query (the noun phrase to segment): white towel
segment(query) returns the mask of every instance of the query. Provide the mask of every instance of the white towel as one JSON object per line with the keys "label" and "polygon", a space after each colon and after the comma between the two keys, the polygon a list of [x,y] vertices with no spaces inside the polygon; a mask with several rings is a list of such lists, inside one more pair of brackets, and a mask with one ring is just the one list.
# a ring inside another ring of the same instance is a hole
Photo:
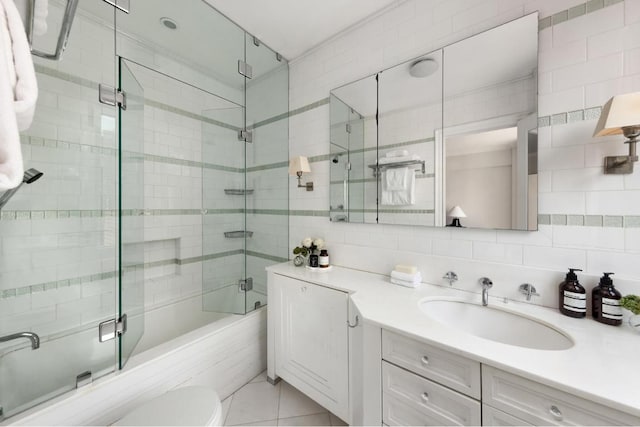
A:
{"label": "white towel", "polygon": [[[384,171],[382,178],[381,201],[381,205],[411,205],[415,204],[415,172],[413,169],[405,168],[391,168]],[[406,169],[406,178],[402,187],[388,187],[386,182],[391,182],[396,183],[396,179],[391,179],[387,177],[395,173],[399,169]],[[392,188],[400,188],[394,191]]]}
{"label": "white towel", "polygon": [[403,167],[405,168],[394,168],[385,170],[384,178],[385,180],[383,188],[389,191],[399,191],[407,189],[407,183],[409,172],[409,168]]}
{"label": "white towel", "polygon": [[0,57],[0,191],[14,188],[22,182],[24,172],[19,131],[28,129],[33,119],[38,93],[36,77],[30,51],[23,24],[19,14],[12,0],[0,0],[0,46],[2,50]]}
{"label": "white towel", "polygon": [[406,161],[416,160],[420,160],[420,157],[417,155],[406,155],[408,156],[394,157],[381,157],[378,162],[380,164],[385,164],[396,163]]}
{"label": "white towel", "polygon": [[400,280],[415,283],[419,283],[422,281],[422,277],[420,272],[416,272],[415,274],[410,274],[401,272],[394,270],[391,273],[391,278],[398,280]]}
{"label": "white towel", "polygon": [[48,8],[48,0],[35,0],[34,21],[34,26],[33,30],[34,34],[40,36],[46,33],[48,28],[47,24]]}
{"label": "white towel", "polygon": [[386,153],[385,156],[386,157],[390,158],[391,157],[404,157],[409,155],[409,152],[406,150],[394,150]]}

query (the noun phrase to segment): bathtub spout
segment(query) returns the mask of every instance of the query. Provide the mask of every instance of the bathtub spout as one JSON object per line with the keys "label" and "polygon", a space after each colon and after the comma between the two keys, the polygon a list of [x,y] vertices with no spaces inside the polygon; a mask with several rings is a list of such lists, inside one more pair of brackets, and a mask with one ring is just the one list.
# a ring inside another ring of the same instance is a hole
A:
{"label": "bathtub spout", "polygon": [[31,341],[31,345],[33,350],[38,349],[40,345],[40,339],[38,335],[32,332],[22,332],[0,337],[0,342],[5,342],[16,339],[23,338],[27,338]]}

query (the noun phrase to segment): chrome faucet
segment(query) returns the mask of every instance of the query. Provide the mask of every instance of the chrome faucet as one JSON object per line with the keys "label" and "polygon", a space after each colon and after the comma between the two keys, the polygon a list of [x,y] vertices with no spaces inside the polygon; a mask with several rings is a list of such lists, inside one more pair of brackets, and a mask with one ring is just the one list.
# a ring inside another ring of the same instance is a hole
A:
{"label": "chrome faucet", "polygon": [[483,277],[479,279],[479,281],[482,287],[482,303],[483,307],[488,305],[489,290],[493,285],[492,281],[488,278],[487,277]]}
{"label": "chrome faucet", "polygon": [[27,338],[31,341],[31,345],[33,350],[38,349],[40,345],[40,339],[38,335],[34,333],[30,332],[21,332],[17,333],[8,335],[0,337],[0,342],[5,342],[16,339],[23,338]]}
{"label": "chrome faucet", "polygon": [[458,277],[456,273],[452,271],[448,271],[442,278],[448,280],[451,287],[454,282],[458,281]]}
{"label": "chrome faucet", "polygon": [[539,296],[539,295],[536,290],[536,289],[533,285],[526,283],[519,285],[519,292],[525,294],[527,299],[525,300],[530,301],[532,296]]}

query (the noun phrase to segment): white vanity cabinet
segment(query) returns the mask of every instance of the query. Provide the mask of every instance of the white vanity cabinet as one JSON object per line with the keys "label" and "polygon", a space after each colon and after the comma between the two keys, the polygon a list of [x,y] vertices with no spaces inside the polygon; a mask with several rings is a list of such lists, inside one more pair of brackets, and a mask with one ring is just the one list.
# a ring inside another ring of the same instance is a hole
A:
{"label": "white vanity cabinet", "polygon": [[518,418],[526,423],[538,425],[640,425],[640,418],[610,408],[556,389],[483,364],[482,369],[483,380],[482,387],[482,395],[483,403]]}
{"label": "white vanity cabinet", "polygon": [[330,411],[347,422],[351,420],[349,412],[349,356],[348,293],[300,280],[277,274],[269,273],[268,290],[269,294],[268,317],[268,378],[273,381],[280,377]]}
{"label": "white vanity cabinet", "polygon": [[640,418],[633,416],[524,378],[435,347],[403,335],[381,329],[381,380],[382,398],[380,403],[383,423],[389,425],[482,425],[486,426],[525,425],[640,425]]}
{"label": "white vanity cabinet", "polygon": [[382,422],[388,425],[481,425],[480,386],[480,363],[437,349],[432,346],[386,330],[382,330]]}

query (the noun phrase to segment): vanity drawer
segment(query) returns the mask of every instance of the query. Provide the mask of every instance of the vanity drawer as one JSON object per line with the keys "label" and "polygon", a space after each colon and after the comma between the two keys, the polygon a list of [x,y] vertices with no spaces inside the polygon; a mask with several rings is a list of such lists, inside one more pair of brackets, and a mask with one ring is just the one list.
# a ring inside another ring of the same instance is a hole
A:
{"label": "vanity drawer", "polygon": [[481,419],[480,403],[475,400],[393,365],[383,361],[382,365],[383,407],[383,421],[390,425],[406,424],[412,425],[480,425]]}
{"label": "vanity drawer", "polygon": [[531,426],[533,425],[506,413],[485,404],[482,404],[482,426]]}
{"label": "vanity drawer", "polygon": [[382,358],[388,361],[474,398],[480,400],[480,363],[465,358],[433,347],[427,344],[390,332],[382,329]]}
{"label": "vanity drawer", "polygon": [[483,377],[482,390],[484,403],[513,415],[535,425],[640,425],[640,418],[610,408],[569,394],[551,387],[484,365],[482,369]]}

